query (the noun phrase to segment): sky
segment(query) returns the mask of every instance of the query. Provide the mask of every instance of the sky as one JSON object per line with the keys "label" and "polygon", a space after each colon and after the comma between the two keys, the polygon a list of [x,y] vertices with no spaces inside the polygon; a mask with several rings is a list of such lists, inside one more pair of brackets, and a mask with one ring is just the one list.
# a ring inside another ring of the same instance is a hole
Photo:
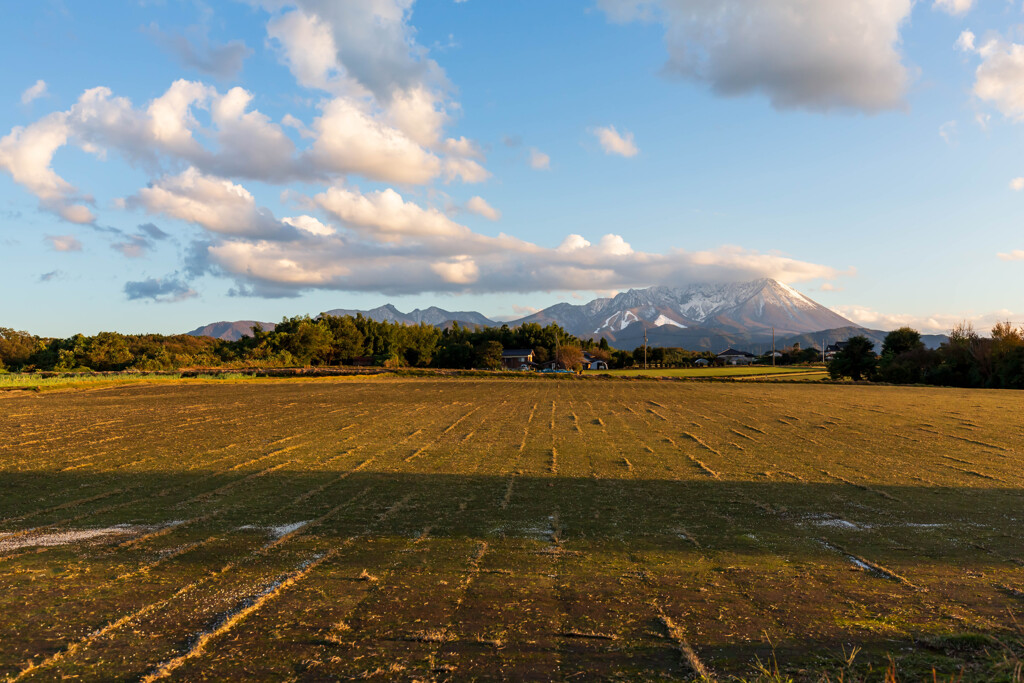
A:
{"label": "sky", "polygon": [[102,331],[180,333],[217,320],[262,320],[392,303],[404,310],[433,305],[511,320],[560,301],[579,303],[634,287],[777,278],[865,327],[888,329],[904,324],[939,333],[966,319],[983,331],[997,320],[1024,321],[1024,8],[1019,0],[509,0],[107,0],[41,0],[6,6],[0,39],[0,170],[0,325],[53,337]]}

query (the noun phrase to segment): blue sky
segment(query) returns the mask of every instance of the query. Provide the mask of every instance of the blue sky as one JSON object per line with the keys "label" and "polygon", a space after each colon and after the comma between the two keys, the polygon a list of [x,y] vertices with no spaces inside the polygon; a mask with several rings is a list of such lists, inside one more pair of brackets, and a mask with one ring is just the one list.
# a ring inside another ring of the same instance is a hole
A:
{"label": "blue sky", "polygon": [[1020,227],[1024,194],[1024,13],[1019,3],[1002,0],[855,0],[843,4],[800,0],[619,0],[541,1],[273,0],[244,2],[47,0],[8,7],[0,39],[0,89],[0,288],[0,325],[60,336],[106,330],[172,333],[220,319],[260,319],[393,302],[404,310],[433,305],[509,318],[560,301],[580,302],[632,287],[776,277],[864,325],[885,328],[907,323],[932,332],[967,318],[983,329],[999,318],[1024,322],[1024,239]]}

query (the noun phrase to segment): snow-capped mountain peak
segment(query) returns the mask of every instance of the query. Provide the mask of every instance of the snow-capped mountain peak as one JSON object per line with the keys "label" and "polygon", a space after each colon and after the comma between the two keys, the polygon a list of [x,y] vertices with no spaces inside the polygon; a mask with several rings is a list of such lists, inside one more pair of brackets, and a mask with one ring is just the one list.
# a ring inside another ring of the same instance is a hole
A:
{"label": "snow-capped mountain peak", "polygon": [[653,287],[645,289],[632,289],[610,298],[596,299],[581,306],[558,304],[512,324],[524,322],[556,322],[575,335],[614,337],[632,324],[641,323],[648,327],[707,327],[724,330],[743,330],[749,332],[769,332],[774,328],[779,334],[796,334],[851,325],[849,321],[785,284],[768,278],[740,283],[697,283],[682,287]]}

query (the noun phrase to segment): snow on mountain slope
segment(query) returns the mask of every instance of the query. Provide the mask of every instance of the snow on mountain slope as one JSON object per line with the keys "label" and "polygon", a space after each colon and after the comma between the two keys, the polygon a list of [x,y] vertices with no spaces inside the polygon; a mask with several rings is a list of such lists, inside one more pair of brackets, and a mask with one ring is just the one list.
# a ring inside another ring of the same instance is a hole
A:
{"label": "snow on mountain slope", "polygon": [[788,286],[771,279],[762,279],[749,282],[720,284],[694,284],[683,288],[655,287],[624,292],[610,298],[596,299],[582,306],[559,304],[509,324],[514,326],[523,322],[557,323],[571,333],[578,335],[613,337],[637,321],[651,327],[670,325],[682,328],[707,327],[729,331],[768,332],[774,327],[779,334],[796,334],[851,325],[849,321]]}
{"label": "snow on mountain slope", "polygon": [[667,317],[662,313],[658,318],[654,320],[653,325],[657,327],[665,326],[666,325],[670,325],[685,329],[687,326],[673,320]]}

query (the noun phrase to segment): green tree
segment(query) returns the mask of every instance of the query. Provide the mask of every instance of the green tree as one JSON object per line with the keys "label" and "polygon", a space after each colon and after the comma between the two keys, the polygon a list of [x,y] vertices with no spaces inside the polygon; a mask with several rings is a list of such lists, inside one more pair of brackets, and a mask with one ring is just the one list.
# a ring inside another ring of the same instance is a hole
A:
{"label": "green tree", "polygon": [[923,343],[919,332],[907,326],[892,331],[887,334],[883,342],[881,354],[883,358],[891,358],[923,347]]}
{"label": "green tree", "polygon": [[850,338],[844,348],[836,354],[828,366],[828,371],[833,380],[843,377],[849,377],[855,381],[870,379],[874,376],[877,365],[877,358],[873,349],[873,343],[865,336],[859,335]]}
{"label": "green tree", "polygon": [[483,342],[475,347],[475,365],[482,368],[491,369],[500,369],[502,366],[502,356],[503,348],[500,342],[491,340]]}

